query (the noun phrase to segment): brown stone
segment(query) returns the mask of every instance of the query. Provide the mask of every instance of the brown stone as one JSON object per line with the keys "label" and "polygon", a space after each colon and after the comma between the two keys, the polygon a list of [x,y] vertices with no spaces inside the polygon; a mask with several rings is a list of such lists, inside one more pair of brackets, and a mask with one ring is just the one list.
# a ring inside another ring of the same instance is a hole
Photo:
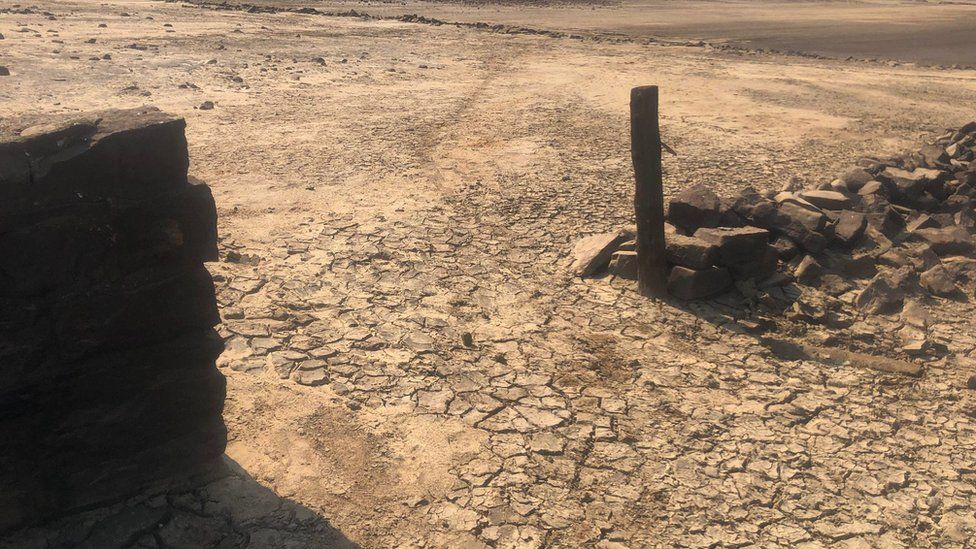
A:
{"label": "brown stone", "polygon": [[636,280],[638,274],[637,251],[616,251],[611,255],[611,259],[608,268],[610,274],[620,278],[631,280]]}
{"label": "brown stone", "polygon": [[863,235],[867,225],[867,217],[862,213],[844,210],[839,216],[834,228],[834,238],[842,245],[846,247],[853,247]]}
{"label": "brown stone", "polygon": [[615,232],[597,234],[580,240],[574,249],[574,262],[571,268],[572,272],[578,276],[584,277],[593,275],[608,266],[612,254],[621,244],[634,238],[634,233],[627,229],[622,229]]}
{"label": "brown stone", "polygon": [[932,294],[945,297],[958,294],[959,290],[953,280],[951,275],[945,267],[941,265],[937,265],[924,272],[919,276],[920,282],[922,287]]}
{"label": "brown stone", "polygon": [[669,202],[667,213],[667,221],[689,234],[693,234],[696,230],[702,227],[718,227],[721,219],[721,201],[717,195],[704,185],[699,184],[683,190]]}
{"label": "brown stone", "polygon": [[668,292],[679,299],[688,300],[694,300],[706,298],[723,292],[731,287],[732,279],[727,269],[716,267],[712,267],[705,269],[691,269],[676,265],[670,272],[668,280]]}
{"label": "brown stone", "polygon": [[804,191],[798,193],[801,198],[819,208],[829,210],[843,210],[849,207],[853,204],[853,199],[847,195],[843,193],[835,191],[816,190]]}
{"label": "brown stone", "polygon": [[928,243],[933,251],[941,257],[945,256],[962,255],[968,256],[976,252],[976,241],[966,229],[957,225],[943,228],[929,228],[916,230],[913,234],[919,239]]}
{"label": "brown stone", "polygon": [[698,269],[702,269],[712,266],[719,258],[718,247],[699,238],[680,235],[672,235],[667,239],[666,250],[668,261],[673,264]]}
{"label": "brown stone", "polygon": [[879,274],[861,292],[856,298],[855,303],[858,308],[865,312],[875,314],[888,314],[897,312],[901,309],[905,295],[904,291],[889,280],[886,276]]}
{"label": "brown stone", "polygon": [[823,273],[823,267],[811,255],[806,255],[797,266],[794,275],[795,279],[801,284],[809,286],[815,286],[820,282],[820,278]]}
{"label": "brown stone", "polygon": [[740,263],[747,260],[760,257],[764,252],[770,236],[769,231],[754,227],[744,227],[734,228],[720,227],[699,229],[694,236],[704,242],[717,247],[720,261],[724,264]]}

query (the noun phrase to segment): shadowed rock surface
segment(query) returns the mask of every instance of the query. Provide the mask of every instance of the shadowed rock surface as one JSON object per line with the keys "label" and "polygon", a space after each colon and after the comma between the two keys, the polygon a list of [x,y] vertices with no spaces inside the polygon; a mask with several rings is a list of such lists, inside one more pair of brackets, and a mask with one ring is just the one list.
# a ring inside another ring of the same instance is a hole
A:
{"label": "shadowed rock surface", "polygon": [[69,511],[130,496],[140,491],[173,486],[210,470],[225,448],[226,432],[221,415],[226,383],[214,364],[224,345],[213,329],[219,321],[213,283],[203,263],[216,258],[216,208],[208,188],[187,178],[188,159],[183,120],[150,108],[101,112],[79,120],[6,120],[0,123],[0,376],[0,512],[0,530],[40,521]]}

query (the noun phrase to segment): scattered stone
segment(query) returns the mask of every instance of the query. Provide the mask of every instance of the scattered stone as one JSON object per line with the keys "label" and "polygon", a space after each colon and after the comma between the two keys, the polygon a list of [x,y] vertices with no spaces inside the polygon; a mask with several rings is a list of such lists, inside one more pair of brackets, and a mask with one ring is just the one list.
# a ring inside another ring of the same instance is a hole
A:
{"label": "scattered stone", "polygon": [[321,367],[318,368],[308,369],[301,367],[292,373],[292,378],[299,384],[309,386],[318,386],[326,384],[329,382],[329,376],[327,370]]}
{"label": "scattered stone", "polygon": [[688,234],[694,234],[697,229],[704,227],[718,227],[721,221],[721,201],[718,196],[704,185],[698,184],[682,191],[670,201],[667,212],[667,220],[675,226],[683,230]]}
{"label": "scattered stone", "polygon": [[850,197],[840,192],[835,191],[817,190],[799,192],[798,196],[816,207],[828,210],[843,210],[850,207],[853,201]]}
{"label": "scattered stone", "polygon": [[862,188],[870,181],[874,180],[874,175],[861,168],[852,168],[840,176],[839,180],[843,185],[845,189],[851,192],[857,192]]}
{"label": "scattered stone", "polygon": [[765,280],[777,272],[778,258],[777,250],[771,246],[764,245],[759,248],[760,253],[757,257],[738,262],[728,263],[727,266],[734,279],[739,281],[753,279],[759,281]]}
{"label": "scattered stone", "polygon": [[800,252],[799,248],[791,239],[781,236],[777,236],[771,244],[776,251],[780,260],[784,261],[788,261],[797,256]]}
{"label": "scattered stone", "polygon": [[666,248],[667,260],[674,265],[679,265],[696,269],[704,269],[715,264],[719,257],[719,252],[717,247],[697,237],[690,237],[676,234],[667,237]]}
{"label": "scattered stone", "polygon": [[694,300],[706,298],[724,292],[732,286],[732,279],[727,269],[716,267],[710,267],[706,269],[692,269],[680,266],[676,266],[671,269],[668,279],[667,287],[669,294],[684,300]]}
{"label": "scattered stone", "polygon": [[972,234],[972,233],[976,232],[976,213],[971,209],[964,209],[955,213],[953,217],[953,223],[954,223],[965,229]]}
{"label": "scattered stone", "polygon": [[855,289],[855,285],[849,279],[833,273],[826,273],[821,275],[820,280],[818,284],[820,289],[829,295],[834,296],[839,296]]}
{"label": "scattered stone", "polygon": [[205,100],[199,107],[200,110],[210,110],[214,109],[214,103],[209,100]]}
{"label": "scattered stone", "polygon": [[834,228],[834,238],[846,247],[853,247],[863,235],[867,225],[867,217],[862,213],[849,211],[845,210],[839,214],[838,220]]}
{"label": "scattered stone", "polygon": [[890,272],[886,275],[891,285],[899,288],[906,293],[914,293],[920,290],[918,273],[914,267],[903,267]]}
{"label": "scattered stone", "polygon": [[937,221],[927,214],[922,214],[907,224],[905,230],[910,233],[913,233],[921,229],[934,229],[941,228],[941,225]]}
{"label": "scattered stone", "polygon": [[933,267],[923,272],[919,277],[922,287],[932,294],[939,296],[946,297],[955,295],[959,293],[959,289],[954,282],[952,277],[945,267],[940,264]]}
{"label": "scattered stone", "polygon": [[780,204],[779,213],[801,223],[810,231],[817,233],[822,232],[826,225],[828,220],[820,209],[808,203],[804,204],[797,201],[788,201]]}
{"label": "scattered stone", "polygon": [[916,377],[920,376],[923,368],[911,362],[849,351],[837,348],[832,348],[772,339],[767,337],[763,339],[763,343],[767,346],[778,356],[787,360],[811,360],[837,367],[845,367],[850,366],[869,369],[885,373],[901,374]]}
{"label": "scattered stone", "polygon": [[747,260],[760,257],[765,251],[770,236],[768,231],[754,227],[744,227],[734,228],[720,227],[718,228],[703,228],[695,232],[694,236],[705,243],[717,247],[720,261],[724,264],[740,263]]}
{"label": "scattered stone", "polygon": [[914,300],[906,300],[903,308],[901,317],[904,322],[909,325],[924,331],[931,323],[931,317],[921,304]]}
{"label": "scattered stone", "polygon": [[947,153],[946,148],[938,144],[927,144],[920,149],[919,153],[923,161],[923,165],[929,168],[939,168],[948,164],[950,160],[950,156]]}
{"label": "scattered stone", "polygon": [[873,256],[865,254],[863,255],[851,255],[831,250],[827,250],[820,257],[826,269],[836,273],[850,278],[859,279],[869,279],[874,277],[877,273],[877,261]]}
{"label": "scattered stone", "polygon": [[942,175],[939,170],[920,168],[911,171],[907,171],[899,168],[889,167],[884,170],[881,175],[891,184],[887,188],[893,202],[912,207],[918,199],[923,195],[929,182],[937,179]]}
{"label": "scattered stone", "polygon": [[590,276],[605,268],[609,264],[612,254],[620,244],[634,238],[634,233],[626,229],[622,229],[615,232],[598,234],[583,239],[577,243],[573,253],[575,259],[571,269],[574,274],[581,277]]}
{"label": "scattered stone", "polygon": [[817,285],[820,281],[821,276],[824,272],[823,267],[818,263],[814,257],[806,255],[799,263],[794,273],[795,280],[803,285],[812,286]]}
{"label": "scattered stone", "polygon": [[921,229],[917,230],[913,234],[930,245],[932,251],[941,257],[971,255],[976,251],[976,242],[971,234],[964,228],[956,225],[950,227]]}
{"label": "scattered stone", "polygon": [[631,280],[636,280],[638,267],[636,251],[617,251],[612,254],[608,269],[609,273],[620,278]]}
{"label": "scattered stone", "polygon": [[[826,245],[826,237],[810,229],[809,225],[823,227],[827,220],[822,214],[818,217],[812,212],[796,204],[786,203],[778,205],[772,201],[761,196],[754,189],[748,188],[740,193],[733,207],[736,213],[745,220],[754,225],[786,236],[808,251],[814,253],[822,251]],[[797,213],[801,217],[795,217],[793,213]]]}
{"label": "scattered stone", "polygon": [[[636,251],[636,239],[631,239],[619,245],[617,249],[619,251]],[[669,234],[666,229],[665,234],[667,235]]]}
{"label": "scattered stone", "polygon": [[904,291],[896,285],[893,285],[889,279],[880,273],[871,280],[869,284],[860,292],[855,301],[856,306],[862,311],[872,314],[891,314],[900,310],[905,296]]}
{"label": "scattered stone", "polygon": [[866,214],[868,224],[888,238],[895,239],[904,231],[906,224],[903,217],[891,207],[886,205],[879,211]]}
{"label": "scattered stone", "polygon": [[0,76],[9,76],[10,72],[8,68],[4,66],[0,66]]}

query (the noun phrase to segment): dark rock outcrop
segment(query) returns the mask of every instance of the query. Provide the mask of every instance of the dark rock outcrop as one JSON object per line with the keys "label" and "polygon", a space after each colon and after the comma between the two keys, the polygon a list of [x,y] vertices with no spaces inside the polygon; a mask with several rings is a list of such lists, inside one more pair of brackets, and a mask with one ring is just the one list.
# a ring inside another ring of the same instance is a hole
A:
{"label": "dark rock outcrop", "polygon": [[226,383],[214,364],[224,345],[213,328],[219,321],[212,279],[202,263],[216,259],[216,208],[208,187],[187,179],[188,159],[183,120],[150,108],[105,112],[76,121],[48,121],[43,125],[8,120],[0,123],[0,439],[0,531],[151,489],[167,487],[215,467],[227,441],[221,415]]}

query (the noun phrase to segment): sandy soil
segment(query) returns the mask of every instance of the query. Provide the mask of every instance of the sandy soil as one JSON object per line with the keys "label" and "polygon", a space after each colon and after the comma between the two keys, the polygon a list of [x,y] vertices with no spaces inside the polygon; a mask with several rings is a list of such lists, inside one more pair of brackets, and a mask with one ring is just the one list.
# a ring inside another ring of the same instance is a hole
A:
{"label": "sandy soil", "polygon": [[[223,261],[212,264],[229,348],[219,364],[228,377],[229,455],[262,487],[305,507],[362,547],[884,546],[961,546],[976,533],[976,432],[973,393],[965,390],[976,343],[969,318],[934,304],[931,336],[951,350],[919,380],[778,358],[714,304],[680,308],[640,300],[629,283],[573,280],[565,268],[577,238],[631,221],[632,201],[627,104],[630,86],[662,85],[664,138],[679,154],[666,160],[668,192],[701,181],[728,195],[743,185],[777,188],[792,176],[821,181],[863,154],[894,152],[973,117],[976,73],[763,55],[739,55],[699,48],[567,39],[344,17],[223,11],[154,2],[42,2],[35,11],[0,10],[0,61],[12,74],[0,79],[0,114],[79,111],[150,103],[187,118],[192,174],[212,184],[218,203]],[[252,547],[284,545],[305,526],[283,526],[272,544],[260,524],[246,532]]]}
{"label": "sandy soil", "polygon": [[763,1],[747,0],[628,0],[601,2],[571,1],[453,2],[449,1],[407,2],[323,0],[230,0],[234,3],[279,6],[311,6],[330,11],[355,10],[378,16],[418,14],[450,22],[502,24],[640,40],[693,40],[751,50],[763,49],[840,58],[869,59],[976,68],[976,2],[926,2],[891,0],[858,1],[786,0]]}

